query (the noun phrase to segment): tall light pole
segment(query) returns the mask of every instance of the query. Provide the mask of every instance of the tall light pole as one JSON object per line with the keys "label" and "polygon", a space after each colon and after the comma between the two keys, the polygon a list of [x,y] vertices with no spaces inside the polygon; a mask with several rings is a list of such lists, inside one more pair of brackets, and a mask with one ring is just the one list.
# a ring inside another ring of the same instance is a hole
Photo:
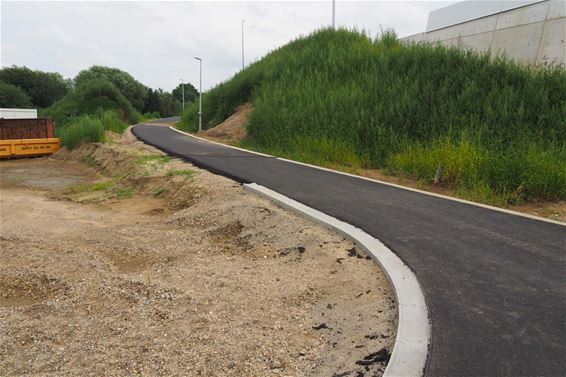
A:
{"label": "tall light pole", "polygon": [[335,0],[332,0],[332,28],[335,29]]}
{"label": "tall light pole", "polygon": [[245,20],[242,20],[241,23],[241,27],[242,47],[242,70],[243,70],[245,65],[244,64],[244,26]]}
{"label": "tall light pole", "polygon": [[182,87],[182,108],[184,112],[185,107],[185,103],[184,88],[184,80],[182,79],[180,79]]}
{"label": "tall light pole", "polygon": [[199,133],[202,129],[202,59],[198,57],[194,57],[195,59],[199,61],[200,71],[199,91],[199,110],[198,114],[199,120]]}

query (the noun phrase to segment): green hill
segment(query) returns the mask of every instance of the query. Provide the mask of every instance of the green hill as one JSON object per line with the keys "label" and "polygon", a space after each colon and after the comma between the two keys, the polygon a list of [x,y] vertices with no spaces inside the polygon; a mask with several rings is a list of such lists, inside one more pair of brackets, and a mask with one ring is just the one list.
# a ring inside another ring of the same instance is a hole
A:
{"label": "green hill", "polygon": [[[562,68],[527,68],[507,60],[455,49],[422,44],[402,45],[391,31],[374,40],[360,32],[343,30],[322,30],[283,46],[203,95],[203,123],[208,129],[227,119],[238,105],[251,101],[254,106],[247,124],[248,137],[241,143],[249,147],[321,165],[357,168],[382,168],[393,174],[431,181],[436,176],[442,184],[457,188],[469,196],[496,197],[511,201],[527,199],[566,199],[566,70]],[[197,129],[196,102],[185,111],[179,126],[192,131]]]}

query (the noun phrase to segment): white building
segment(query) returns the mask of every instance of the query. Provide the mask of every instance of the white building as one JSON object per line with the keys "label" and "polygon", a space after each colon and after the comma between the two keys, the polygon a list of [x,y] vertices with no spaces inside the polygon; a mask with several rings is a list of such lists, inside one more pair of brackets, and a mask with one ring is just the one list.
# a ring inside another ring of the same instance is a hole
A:
{"label": "white building", "polygon": [[525,64],[560,65],[566,65],[566,0],[497,0],[489,1],[467,0],[431,12],[428,19],[427,30],[422,33],[400,39],[406,42],[437,42],[447,46],[455,46],[472,49],[481,52],[489,51],[493,54],[504,55]]}

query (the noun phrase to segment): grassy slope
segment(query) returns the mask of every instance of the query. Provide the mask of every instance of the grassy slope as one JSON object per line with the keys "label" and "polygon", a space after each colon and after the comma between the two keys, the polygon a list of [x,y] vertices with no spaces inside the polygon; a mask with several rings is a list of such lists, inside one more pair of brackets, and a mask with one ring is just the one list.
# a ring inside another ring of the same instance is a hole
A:
{"label": "grassy slope", "polygon": [[[526,199],[566,199],[566,73],[564,69],[530,69],[505,60],[454,49],[425,45],[402,46],[390,32],[375,41],[358,32],[322,30],[278,49],[204,95],[204,124],[209,128],[226,119],[238,105],[251,100],[254,107],[247,126],[249,137],[242,143],[252,148],[321,165],[340,165],[352,168],[381,167],[397,175],[432,181],[436,175],[443,183],[456,188],[464,195],[480,200],[517,202]],[[192,104],[182,116],[181,128],[196,130],[196,106]]]}

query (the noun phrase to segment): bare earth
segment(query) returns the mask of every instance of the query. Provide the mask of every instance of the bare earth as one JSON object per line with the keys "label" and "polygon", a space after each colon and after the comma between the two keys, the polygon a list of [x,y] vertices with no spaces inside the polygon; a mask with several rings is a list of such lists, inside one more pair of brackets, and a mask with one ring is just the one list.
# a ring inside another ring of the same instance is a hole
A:
{"label": "bare earth", "polygon": [[239,184],[180,161],[164,159],[161,153],[138,142],[129,133],[106,144],[84,146],[70,153],[63,151],[50,158],[0,161],[0,375],[75,376],[161,375],[212,376],[381,376],[396,335],[397,313],[392,292],[382,272],[347,240],[242,189]]}
{"label": "bare earth", "polygon": [[[247,120],[252,108],[252,104],[248,103],[237,108],[233,115],[220,124],[210,129],[199,132],[198,136],[213,141],[231,145],[237,145],[247,136],[246,127]],[[357,169],[353,171],[342,166],[333,166],[332,169],[346,171],[353,174],[382,181],[453,197],[458,197],[456,190],[445,185],[428,183],[408,178],[401,178],[386,174],[382,169]],[[535,201],[517,205],[509,205],[504,208],[558,221],[566,222],[566,201],[559,201],[555,202],[545,201]]]}

